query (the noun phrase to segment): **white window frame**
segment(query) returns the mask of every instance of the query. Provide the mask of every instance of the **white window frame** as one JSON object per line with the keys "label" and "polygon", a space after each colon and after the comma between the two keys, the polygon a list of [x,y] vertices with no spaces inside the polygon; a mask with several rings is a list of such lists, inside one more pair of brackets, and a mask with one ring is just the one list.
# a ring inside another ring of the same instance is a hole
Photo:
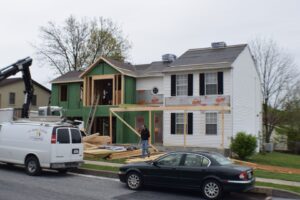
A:
{"label": "white window frame", "polygon": [[[205,78],[205,84],[204,82],[205,86],[205,95],[218,95],[218,73],[216,72],[208,72],[210,73],[205,73],[204,76],[205,76],[204,80]],[[216,93],[214,94],[207,94],[207,85],[216,85]],[[207,83],[207,76],[208,74],[212,75],[212,74],[216,76],[216,82]]]}
{"label": "white window frame", "polygon": [[[181,75],[176,75],[176,96],[188,96],[188,74],[179,74]],[[178,94],[178,87],[186,87],[185,94]],[[180,81],[179,77],[184,77],[186,78],[186,82],[178,83],[179,79]]]}
{"label": "white window frame", "polygon": [[[183,132],[182,133],[178,133],[177,125],[183,125],[184,128],[184,113],[175,113],[175,134],[178,135],[183,135],[184,133],[184,129],[183,127]],[[178,117],[178,115],[182,115],[182,122],[178,123],[177,119]]]}
{"label": "white window frame", "polygon": [[[205,135],[212,135],[213,136],[218,135],[218,125],[219,127],[218,123],[219,119],[218,121],[218,112],[205,112]],[[214,125],[215,124],[216,126],[216,134],[207,134],[207,130],[206,126],[207,124]],[[216,116],[216,123],[211,123],[207,123],[207,114],[215,114]]]}

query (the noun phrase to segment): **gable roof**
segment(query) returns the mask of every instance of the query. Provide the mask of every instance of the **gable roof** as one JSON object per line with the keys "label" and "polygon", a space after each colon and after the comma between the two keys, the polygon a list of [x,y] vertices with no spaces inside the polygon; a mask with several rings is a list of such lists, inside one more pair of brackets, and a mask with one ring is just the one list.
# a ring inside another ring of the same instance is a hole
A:
{"label": "gable roof", "polygon": [[82,72],[83,71],[71,71],[69,72],[65,73],[67,74],[62,75],[59,77],[51,81],[50,83],[62,83],[77,82],[81,82],[84,80],[80,78],[79,77]]}
{"label": "gable roof", "polygon": [[121,73],[128,76],[136,77],[137,73],[136,75],[135,68],[130,63],[126,63],[118,61],[108,58],[101,56],[91,65],[83,72],[81,73],[79,77],[81,78],[89,72],[102,61],[106,62],[108,64],[115,69]]}
{"label": "gable roof", "polygon": [[[6,86],[9,85],[20,82],[23,82],[23,78],[8,78],[10,79],[5,79],[1,81],[0,82],[0,87]],[[39,87],[49,93],[51,93],[51,90],[47,88],[39,83],[33,80],[32,79],[33,84]]]}
{"label": "gable roof", "polygon": [[129,76],[140,78],[144,77],[161,76],[166,72],[185,71],[195,70],[202,69],[213,69],[230,68],[232,64],[243,50],[247,47],[247,44],[240,44],[238,45],[232,45],[221,48],[214,48],[210,47],[206,48],[190,49],[184,53],[173,62],[171,63],[167,63],[162,61],[158,61],[152,62],[148,64],[132,65],[133,64],[118,61],[105,57],[100,57],[91,65],[84,71],[77,71],[69,72],[51,81],[51,83],[82,82],[82,77],[88,73],[96,66],[102,61],[105,62],[122,74]]}

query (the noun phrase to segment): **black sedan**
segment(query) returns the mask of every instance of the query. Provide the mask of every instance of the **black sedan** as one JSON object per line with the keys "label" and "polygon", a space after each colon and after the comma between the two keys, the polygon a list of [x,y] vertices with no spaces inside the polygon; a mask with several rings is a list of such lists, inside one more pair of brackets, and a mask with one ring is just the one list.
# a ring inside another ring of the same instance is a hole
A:
{"label": "black sedan", "polygon": [[129,164],[120,167],[119,175],[120,181],[126,183],[129,189],[135,190],[140,189],[142,185],[146,185],[192,189],[200,190],[205,198],[210,200],[219,199],[222,195],[223,192],[232,192],[247,191],[253,187],[255,180],[253,176],[253,171],[251,168],[232,164],[229,160],[219,153],[209,152],[172,152],[162,156],[154,161]]}

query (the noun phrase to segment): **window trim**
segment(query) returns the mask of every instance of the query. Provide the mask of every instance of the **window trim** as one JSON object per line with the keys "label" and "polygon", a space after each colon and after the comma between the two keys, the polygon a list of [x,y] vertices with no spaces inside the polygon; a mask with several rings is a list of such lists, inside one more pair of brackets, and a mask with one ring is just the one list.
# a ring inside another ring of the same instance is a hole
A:
{"label": "window trim", "polygon": [[[205,112],[205,135],[212,136],[214,136],[218,135],[218,127],[219,129],[218,121],[218,112],[214,111],[207,111],[209,112]],[[211,114],[209,113],[216,114],[216,134],[207,134],[207,130],[206,125],[207,125],[206,114]]]}
{"label": "window trim", "polygon": [[[176,77],[175,87],[176,89],[176,96],[188,96],[188,74],[179,74],[175,75]],[[185,86],[186,88],[186,94],[184,95],[179,95],[178,92],[178,86],[182,86],[180,87]],[[182,84],[182,83],[178,85],[177,80],[178,82],[178,76],[185,76],[186,78],[186,83]]]}
{"label": "window trim", "polygon": [[[218,72],[207,72],[205,73],[204,74],[204,85],[205,89],[204,94],[207,95],[218,95],[218,86],[219,88],[218,81]],[[208,84],[206,83],[207,79],[207,77],[206,79],[207,74],[215,74],[216,76],[216,83],[214,84],[210,83]],[[216,85],[216,93],[214,94],[207,94],[207,85]]]}
{"label": "window trim", "polygon": [[[8,102],[9,104],[10,105],[15,105],[16,103],[16,93],[14,92],[9,92],[9,98],[8,96],[9,100]],[[10,99],[11,101],[11,94],[15,95],[14,96],[13,100],[15,101],[12,103],[11,103]]]}

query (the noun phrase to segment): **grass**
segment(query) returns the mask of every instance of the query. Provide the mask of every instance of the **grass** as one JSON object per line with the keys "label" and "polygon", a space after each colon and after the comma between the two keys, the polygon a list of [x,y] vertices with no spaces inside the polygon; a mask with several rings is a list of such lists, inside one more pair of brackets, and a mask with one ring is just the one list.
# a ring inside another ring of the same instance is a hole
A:
{"label": "grass", "polygon": [[119,168],[118,167],[106,166],[102,166],[90,164],[84,164],[80,167],[84,169],[100,170],[105,171],[118,172],[119,170]]}
{"label": "grass", "polygon": [[299,169],[300,167],[300,156],[298,155],[283,153],[276,152],[272,152],[272,153],[261,154],[257,154],[253,156],[248,160],[251,162],[252,162],[260,164],[276,166],[292,168],[296,168]]}
{"label": "grass", "polygon": [[112,163],[125,164],[125,162],[127,159],[128,158],[120,159],[109,160],[102,158],[85,158],[85,160],[97,161],[106,162]]}
{"label": "grass", "polygon": [[298,193],[300,194],[300,187],[292,186],[282,185],[270,183],[258,182],[256,182],[255,185],[258,186],[262,186],[271,187],[273,188],[286,190]]}
{"label": "grass", "polygon": [[261,170],[255,170],[254,173],[255,176],[257,177],[273,179],[277,179],[289,181],[300,182],[300,175],[296,174],[277,173],[275,175],[274,172],[272,172]]}

